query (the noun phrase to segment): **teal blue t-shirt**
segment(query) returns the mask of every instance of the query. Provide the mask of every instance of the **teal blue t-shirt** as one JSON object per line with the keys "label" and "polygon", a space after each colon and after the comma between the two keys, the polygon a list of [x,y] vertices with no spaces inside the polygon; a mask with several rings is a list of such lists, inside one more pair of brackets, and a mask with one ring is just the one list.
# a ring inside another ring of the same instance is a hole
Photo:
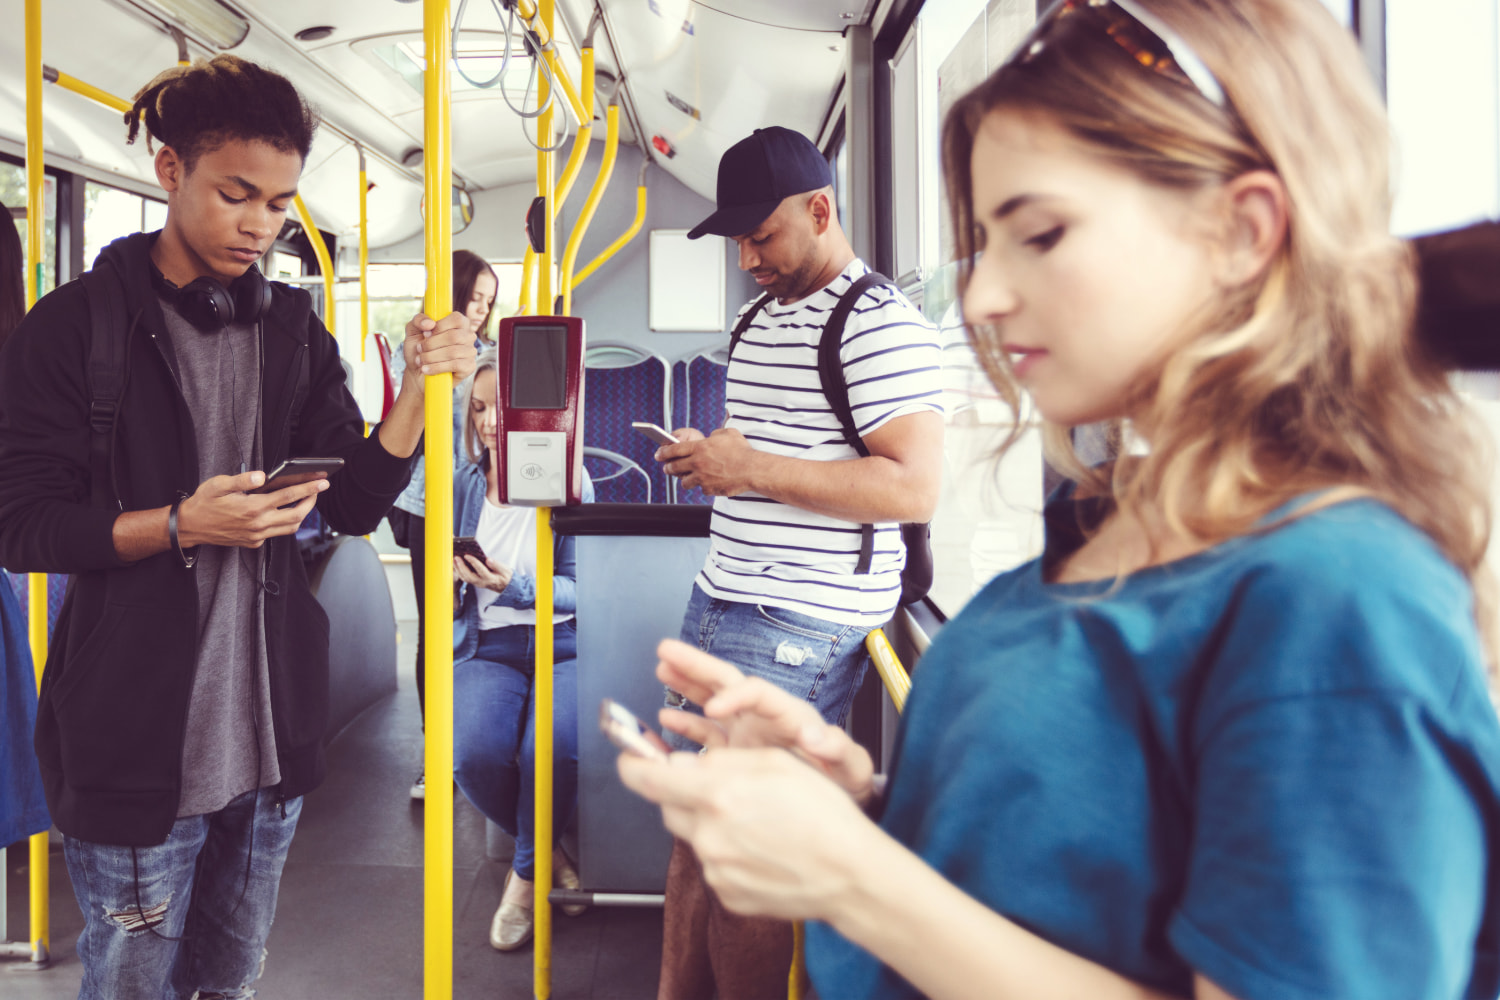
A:
{"label": "teal blue t-shirt", "polygon": [[[1048,941],[1155,989],[1189,997],[1195,970],[1241,1000],[1494,1000],[1500,992],[1500,725],[1486,685],[1467,581],[1418,530],[1381,503],[1343,503],[1113,583],[1047,585],[1042,568],[1078,545],[1076,504],[1048,508],[1048,553],[988,584],[944,629],[915,672],[881,823],[884,829],[976,899]],[[822,924],[808,931],[808,968],[823,999],[916,997],[902,977]]]}

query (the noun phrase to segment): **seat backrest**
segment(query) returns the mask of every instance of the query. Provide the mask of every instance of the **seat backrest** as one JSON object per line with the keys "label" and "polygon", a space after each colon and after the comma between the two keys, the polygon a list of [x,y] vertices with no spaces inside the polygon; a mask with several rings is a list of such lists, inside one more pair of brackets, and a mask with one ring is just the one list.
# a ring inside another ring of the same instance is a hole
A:
{"label": "seat backrest", "polygon": [[650,503],[652,499],[652,483],[644,470],[635,462],[619,453],[600,448],[586,446],[584,450],[584,465],[593,483],[596,503]]}
{"label": "seat backrest", "polygon": [[382,372],[384,376],[382,383],[383,388],[382,399],[381,420],[384,420],[392,408],[398,388],[396,375],[392,367],[393,349],[386,334],[376,331],[371,334],[376,344]]}
{"label": "seat backrest", "polygon": [[586,351],[584,441],[585,449],[595,448],[615,453],[630,460],[650,484],[650,495],[655,502],[666,502],[670,496],[667,477],[653,457],[657,446],[630,426],[633,421],[647,421],[670,427],[668,407],[671,392],[669,367],[662,357],[629,344],[605,342],[590,345]]}
{"label": "seat backrest", "polygon": [[[679,360],[674,367],[674,410],[672,427],[692,427],[708,435],[725,424],[726,414],[727,356],[723,347],[712,350],[700,352]],[[712,500],[696,487],[683,489],[679,485],[674,498],[677,503],[709,504]]]}

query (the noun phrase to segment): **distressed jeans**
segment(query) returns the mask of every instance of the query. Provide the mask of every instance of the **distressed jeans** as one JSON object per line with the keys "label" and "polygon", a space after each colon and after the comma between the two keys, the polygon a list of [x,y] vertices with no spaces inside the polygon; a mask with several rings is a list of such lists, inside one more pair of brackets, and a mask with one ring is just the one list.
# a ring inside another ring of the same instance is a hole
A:
{"label": "distressed jeans", "polygon": [[219,812],[177,819],[164,844],[135,848],[98,844],[65,837],[65,855],[74,891],[86,920],[76,948],[85,972],[78,1000],[235,1000],[255,996],[251,984],[260,976],[284,863],[302,806],[301,797],[278,804],[269,788],[236,797]]}
{"label": "distressed jeans", "polygon": [[[782,608],[715,599],[695,584],[684,618],[681,639],[732,664],[748,675],[762,677],[789,693],[812,704],[829,723],[842,726],[870,661],[863,642],[874,626],[843,625]],[[661,735],[676,750],[697,750],[699,745],[671,731]],[[669,687],[665,703],[669,707],[702,712]]]}

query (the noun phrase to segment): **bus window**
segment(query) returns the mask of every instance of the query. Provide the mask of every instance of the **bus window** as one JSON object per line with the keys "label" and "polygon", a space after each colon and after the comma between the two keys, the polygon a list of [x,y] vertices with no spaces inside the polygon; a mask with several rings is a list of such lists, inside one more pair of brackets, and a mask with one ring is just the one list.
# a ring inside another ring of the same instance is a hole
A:
{"label": "bus window", "polygon": [[[988,579],[1039,554],[1042,541],[1043,466],[1040,432],[1028,413],[1014,414],[993,389],[968,346],[957,299],[957,269],[939,158],[941,115],[957,97],[977,84],[1000,63],[1035,21],[1035,0],[928,0],[892,66],[894,148],[915,148],[915,156],[895,168],[917,176],[897,189],[918,192],[916,198],[898,205],[896,256],[904,290],[939,327],[943,347],[946,424],[944,484],[932,531],[936,573],[930,597],[945,614],[953,615]],[[1028,429],[998,465],[994,454],[1019,418]],[[908,144],[898,137],[914,133],[919,141]]]}
{"label": "bus window", "polygon": [[[104,247],[115,239],[138,232],[155,230],[160,227],[165,218],[165,203],[92,181],[86,181],[85,188],[84,232],[85,247],[84,266],[90,267]],[[148,217],[148,205],[152,207]]]}
{"label": "bus window", "polygon": [[[27,206],[26,170],[23,165],[0,159],[0,201],[10,210],[21,239],[23,256],[26,252],[28,236],[25,218],[19,215]],[[44,218],[43,295],[57,286],[57,271],[56,178],[48,172],[43,183]]]}

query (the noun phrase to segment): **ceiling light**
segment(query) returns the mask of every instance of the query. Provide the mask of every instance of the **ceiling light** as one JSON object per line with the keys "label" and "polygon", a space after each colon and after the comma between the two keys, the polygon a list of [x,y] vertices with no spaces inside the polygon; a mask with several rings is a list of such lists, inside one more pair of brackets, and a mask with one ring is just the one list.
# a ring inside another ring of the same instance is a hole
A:
{"label": "ceiling light", "polygon": [[335,30],[333,26],[322,25],[306,28],[296,32],[295,37],[298,41],[309,42],[320,41],[331,36]]}
{"label": "ceiling light", "polygon": [[244,16],[221,0],[125,0],[125,2],[167,26],[175,26],[207,48],[214,50],[232,49],[244,41],[250,30],[250,24]]}

